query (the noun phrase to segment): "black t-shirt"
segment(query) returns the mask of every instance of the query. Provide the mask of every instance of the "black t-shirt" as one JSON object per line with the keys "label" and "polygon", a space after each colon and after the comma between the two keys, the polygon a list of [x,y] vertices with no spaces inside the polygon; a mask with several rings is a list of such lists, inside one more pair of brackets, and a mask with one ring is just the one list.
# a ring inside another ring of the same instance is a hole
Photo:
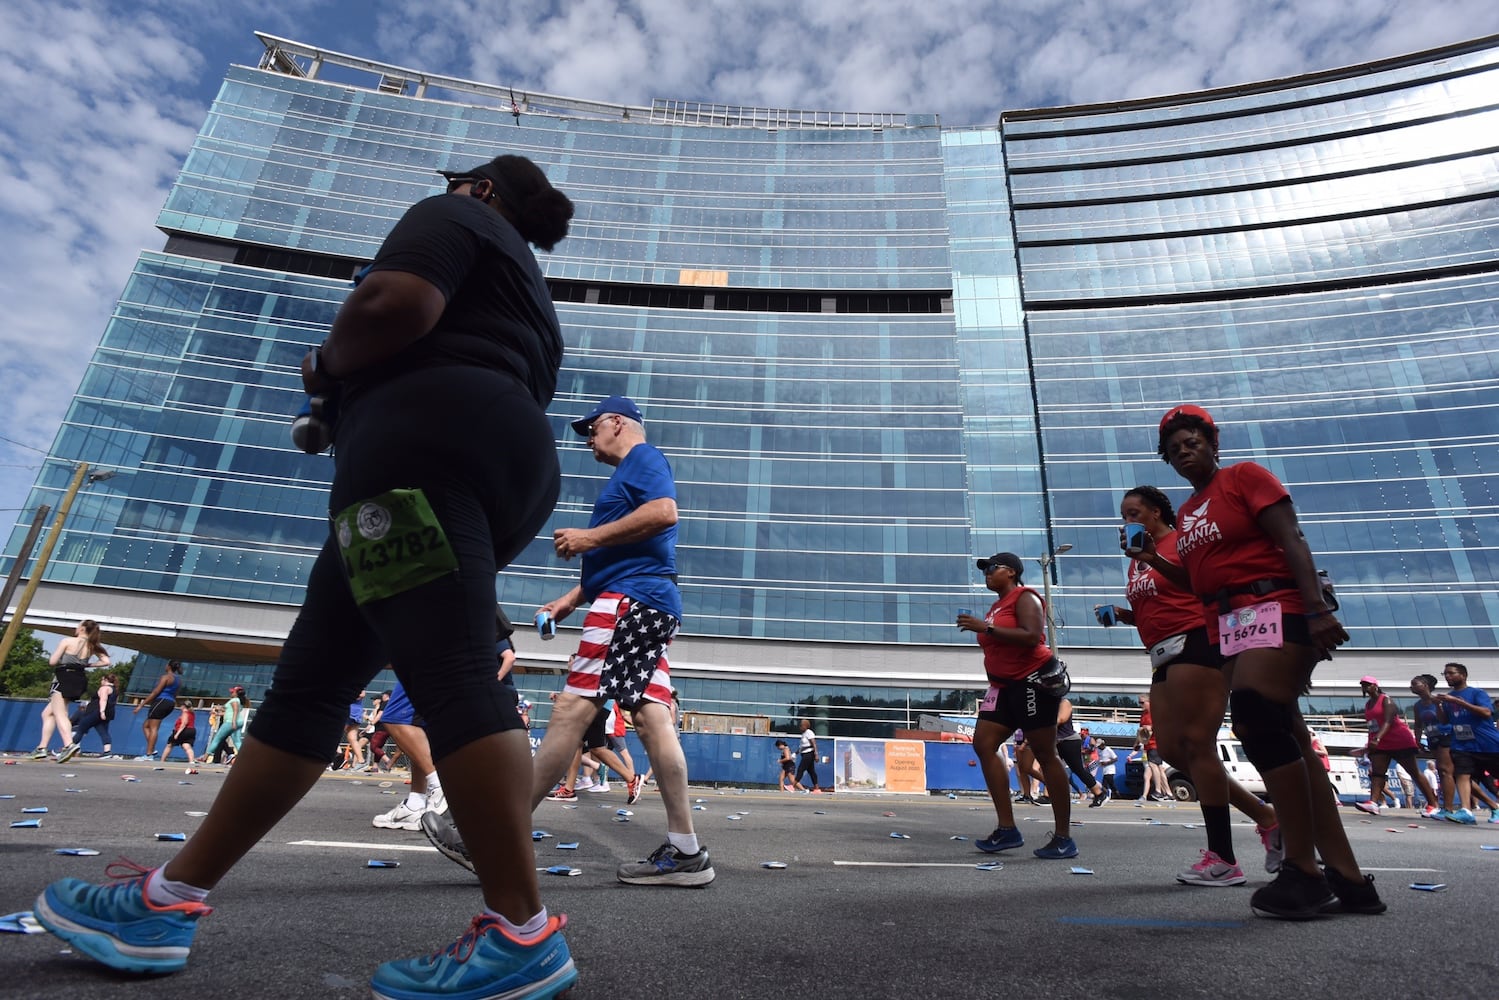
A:
{"label": "black t-shirt", "polygon": [[515,374],[544,409],[554,394],[563,351],[560,327],[548,289],[531,248],[509,222],[477,198],[447,194],[426,198],[408,209],[384,241],[369,271],[393,270],[413,274],[430,282],[444,295],[448,304],[432,331],[389,360],[351,375],[344,384],[346,404],[365,387],[381,383],[412,369],[448,365],[491,368]]}

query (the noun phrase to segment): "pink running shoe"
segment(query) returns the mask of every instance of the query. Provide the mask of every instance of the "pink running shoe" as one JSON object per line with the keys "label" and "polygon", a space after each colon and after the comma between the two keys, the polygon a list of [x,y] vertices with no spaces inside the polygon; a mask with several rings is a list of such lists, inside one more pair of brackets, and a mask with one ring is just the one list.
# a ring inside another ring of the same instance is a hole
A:
{"label": "pink running shoe", "polygon": [[1212,850],[1201,850],[1201,860],[1176,876],[1177,883],[1187,885],[1209,887],[1230,887],[1244,884],[1247,879],[1240,867],[1236,864],[1225,861]]}

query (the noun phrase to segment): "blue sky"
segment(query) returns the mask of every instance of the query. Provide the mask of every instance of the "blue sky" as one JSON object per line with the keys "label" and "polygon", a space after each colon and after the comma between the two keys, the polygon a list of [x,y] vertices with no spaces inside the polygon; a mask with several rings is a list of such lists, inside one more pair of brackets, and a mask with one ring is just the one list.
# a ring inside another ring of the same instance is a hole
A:
{"label": "blue sky", "polygon": [[153,221],[229,64],[257,61],[256,30],[407,67],[566,96],[642,105],[657,97],[776,107],[939,113],[946,125],[990,125],[1002,110],[1137,98],[1264,80],[1365,62],[1499,32],[1499,5],[1490,0],[1240,0],[1236,3],[1159,0],[860,0],[842,4],[759,0],[569,0],[425,0],[421,3],[264,0],[252,6],[156,0],[8,0],[0,6],[0,81],[9,100],[0,124],[0,293],[8,321],[0,325],[0,529],[31,516],[22,506],[137,253],[164,244]]}

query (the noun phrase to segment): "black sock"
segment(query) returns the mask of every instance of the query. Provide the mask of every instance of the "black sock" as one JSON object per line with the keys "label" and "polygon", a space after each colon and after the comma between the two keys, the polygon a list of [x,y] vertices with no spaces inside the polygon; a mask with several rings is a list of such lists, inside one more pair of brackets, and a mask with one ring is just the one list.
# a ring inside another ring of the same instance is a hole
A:
{"label": "black sock", "polygon": [[1203,804],[1201,808],[1207,832],[1208,848],[1227,863],[1236,864],[1236,857],[1234,853],[1231,829],[1231,814],[1229,806],[1210,806]]}

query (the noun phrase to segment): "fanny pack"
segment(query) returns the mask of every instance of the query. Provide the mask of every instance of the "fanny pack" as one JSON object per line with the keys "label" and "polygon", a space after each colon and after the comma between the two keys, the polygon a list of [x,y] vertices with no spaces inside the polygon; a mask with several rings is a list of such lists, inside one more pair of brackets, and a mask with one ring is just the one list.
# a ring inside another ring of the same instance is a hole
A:
{"label": "fanny pack", "polygon": [[1159,668],[1181,655],[1184,650],[1189,633],[1181,633],[1169,637],[1151,647],[1149,653],[1152,668]]}
{"label": "fanny pack", "polygon": [[1071,682],[1065,662],[1053,654],[1047,662],[1038,670],[1025,678],[1023,682],[1033,686],[1052,697],[1063,698],[1070,692]]}

